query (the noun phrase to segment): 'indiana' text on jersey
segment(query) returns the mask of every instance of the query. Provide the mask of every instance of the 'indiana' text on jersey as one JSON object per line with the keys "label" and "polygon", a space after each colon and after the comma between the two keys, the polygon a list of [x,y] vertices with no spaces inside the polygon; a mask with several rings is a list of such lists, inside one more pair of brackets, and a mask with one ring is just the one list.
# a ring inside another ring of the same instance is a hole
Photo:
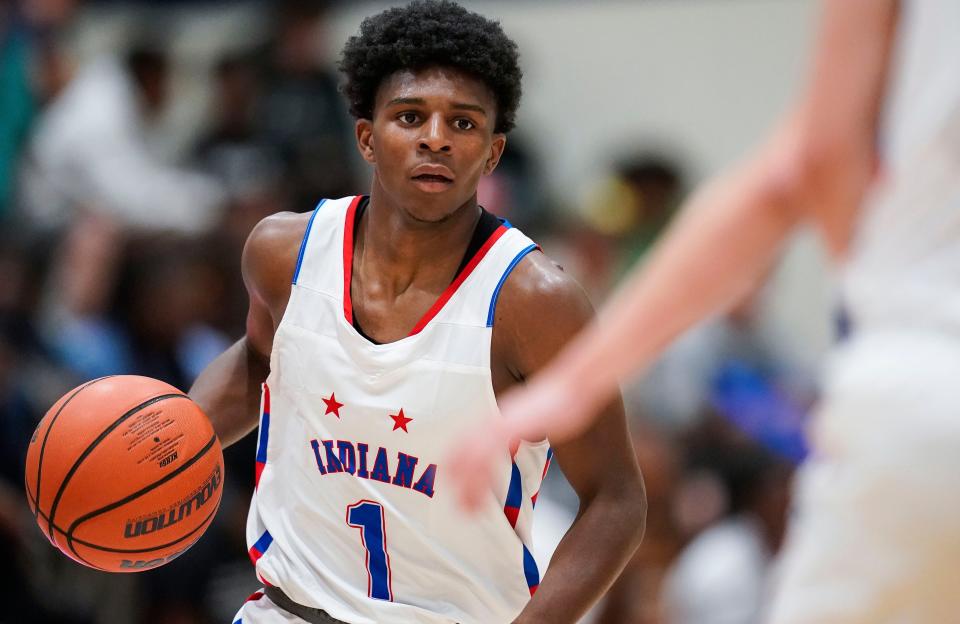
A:
{"label": "'indiana' text on jersey", "polygon": [[354,443],[342,440],[311,440],[310,444],[316,459],[317,469],[324,475],[343,473],[366,479],[371,479],[420,492],[428,497],[433,498],[437,468],[437,464],[430,464],[423,469],[418,479],[414,482],[414,477],[419,458],[399,451],[396,456],[395,471],[391,472],[388,451],[381,446],[374,454],[372,468],[368,469],[368,457],[369,445],[364,443]]}
{"label": "'indiana' text on jersey", "polygon": [[505,451],[497,464],[497,478],[478,513],[468,517],[459,510],[453,488],[444,487],[444,457],[463,432],[499,416],[489,365],[497,296],[514,267],[536,246],[518,230],[484,212],[455,279],[407,337],[385,345],[371,342],[354,323],[350,291],[355,223],[367,200],[358,197],[324,201],[312,214],[301,248],[287,307],[275,334],[268,379],[264,385],[257,457],[257,484],[247,524],[248,548],[262,582],[281,588],[294,602],[324,610],[334,618],[353,624],[491,624],[510,622],[519,614],[539,584],[539,572],[531,552],[532,511],[551,453],[547,441],[521,444],[512,456]]}

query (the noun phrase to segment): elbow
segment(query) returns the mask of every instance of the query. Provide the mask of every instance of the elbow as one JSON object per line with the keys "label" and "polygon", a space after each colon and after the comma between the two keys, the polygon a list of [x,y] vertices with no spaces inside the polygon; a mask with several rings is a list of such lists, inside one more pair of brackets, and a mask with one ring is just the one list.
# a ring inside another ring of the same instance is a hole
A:
{"label": "elbow", "polygon": [[794,223],[805,221],[814,225],[823,237],[830,252],[840,256],[848,245],[857,212],[875,175],[875,153],[871,146],[858,146],[853,143],[846,144],[817,132],[817,136],[805,137],[774,162],[764,187],[770,201],[784,207],[779,214]]}
{"label": "elbow", "polygon": [[793,215],[803,219],[816,218],[820,205],[832,202],[850,183],[849,179],[858,169],[858,165],[867,157],[872,156],[872,147],[864,151],[859,148],[854,138],[830,135],[826,133],[807,130],[780,145],[780,149],[775,149],[770,158],[765,187],[766,192]]}
{"label": "elbow", "polygon": [[755,182],[753,190],[759,205],[773,208],[779,217],[795,222],[809,218],[823,200],[831,196],[831,190],[856,156],[856,149],[849,137],[832,135],[822,131],[812,131],[809,124],[795,118],[782,126],[759,151],[753,163],[755,173],[750,178]]}
{"label": "elbow", "polygon": [[822,165],[812,154],[806,153],[802,147],[796,146],[765,155],[761,164],[763,168],[762,173],[757,177],[758,181],[756,192],[759,199],[758,204],[772,208],[779,217],[794,222],[801,219],[810,196],[814,192],[823,170]]}

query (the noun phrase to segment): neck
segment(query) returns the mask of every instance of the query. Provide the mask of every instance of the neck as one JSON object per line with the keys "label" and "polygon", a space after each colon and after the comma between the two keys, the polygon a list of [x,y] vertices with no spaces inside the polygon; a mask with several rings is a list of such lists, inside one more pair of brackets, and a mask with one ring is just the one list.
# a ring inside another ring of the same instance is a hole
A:
{"label": "neck", "polygon": [[442,220],[429,222],[415,218],[410,210],[393,200],[384,190],[375,175],[372,186],[369,204],[357,229],[354,257],[354,270],[365,282],[369,278],[396,293],[402,293],[415,282],[424,289],[442,291],[452,280],[479,219],[480,211],[475,194]]}

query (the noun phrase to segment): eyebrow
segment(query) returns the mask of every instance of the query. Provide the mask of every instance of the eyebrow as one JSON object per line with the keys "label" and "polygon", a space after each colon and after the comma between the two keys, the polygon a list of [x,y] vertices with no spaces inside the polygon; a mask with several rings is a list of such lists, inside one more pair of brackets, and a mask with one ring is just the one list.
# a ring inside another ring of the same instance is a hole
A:
{"label": "eyebrow", "polygon": [[[415,105],[425,105],[427,101],[422,98],[407,98],[401,97],[390,100],[386,105],[389,106],[400,104]],[[463,110],[476,112],[485,116],[487,116],[487,111],[481,106],[475,104],[463,103],[456,103],[451,106],[457,110]]]}

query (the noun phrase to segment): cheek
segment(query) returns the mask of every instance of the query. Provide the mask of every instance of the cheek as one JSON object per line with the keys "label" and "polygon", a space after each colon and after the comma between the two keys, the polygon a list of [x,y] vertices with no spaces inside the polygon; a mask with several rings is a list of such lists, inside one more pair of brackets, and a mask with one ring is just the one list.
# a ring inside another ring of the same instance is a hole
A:
{"label": "cheek", "polygon": [[372,143],[375,154],[382,158],[392,158],[394,159],[410,150],[410,138],[400,129],[393,129],[389,128],[374,134]]}

